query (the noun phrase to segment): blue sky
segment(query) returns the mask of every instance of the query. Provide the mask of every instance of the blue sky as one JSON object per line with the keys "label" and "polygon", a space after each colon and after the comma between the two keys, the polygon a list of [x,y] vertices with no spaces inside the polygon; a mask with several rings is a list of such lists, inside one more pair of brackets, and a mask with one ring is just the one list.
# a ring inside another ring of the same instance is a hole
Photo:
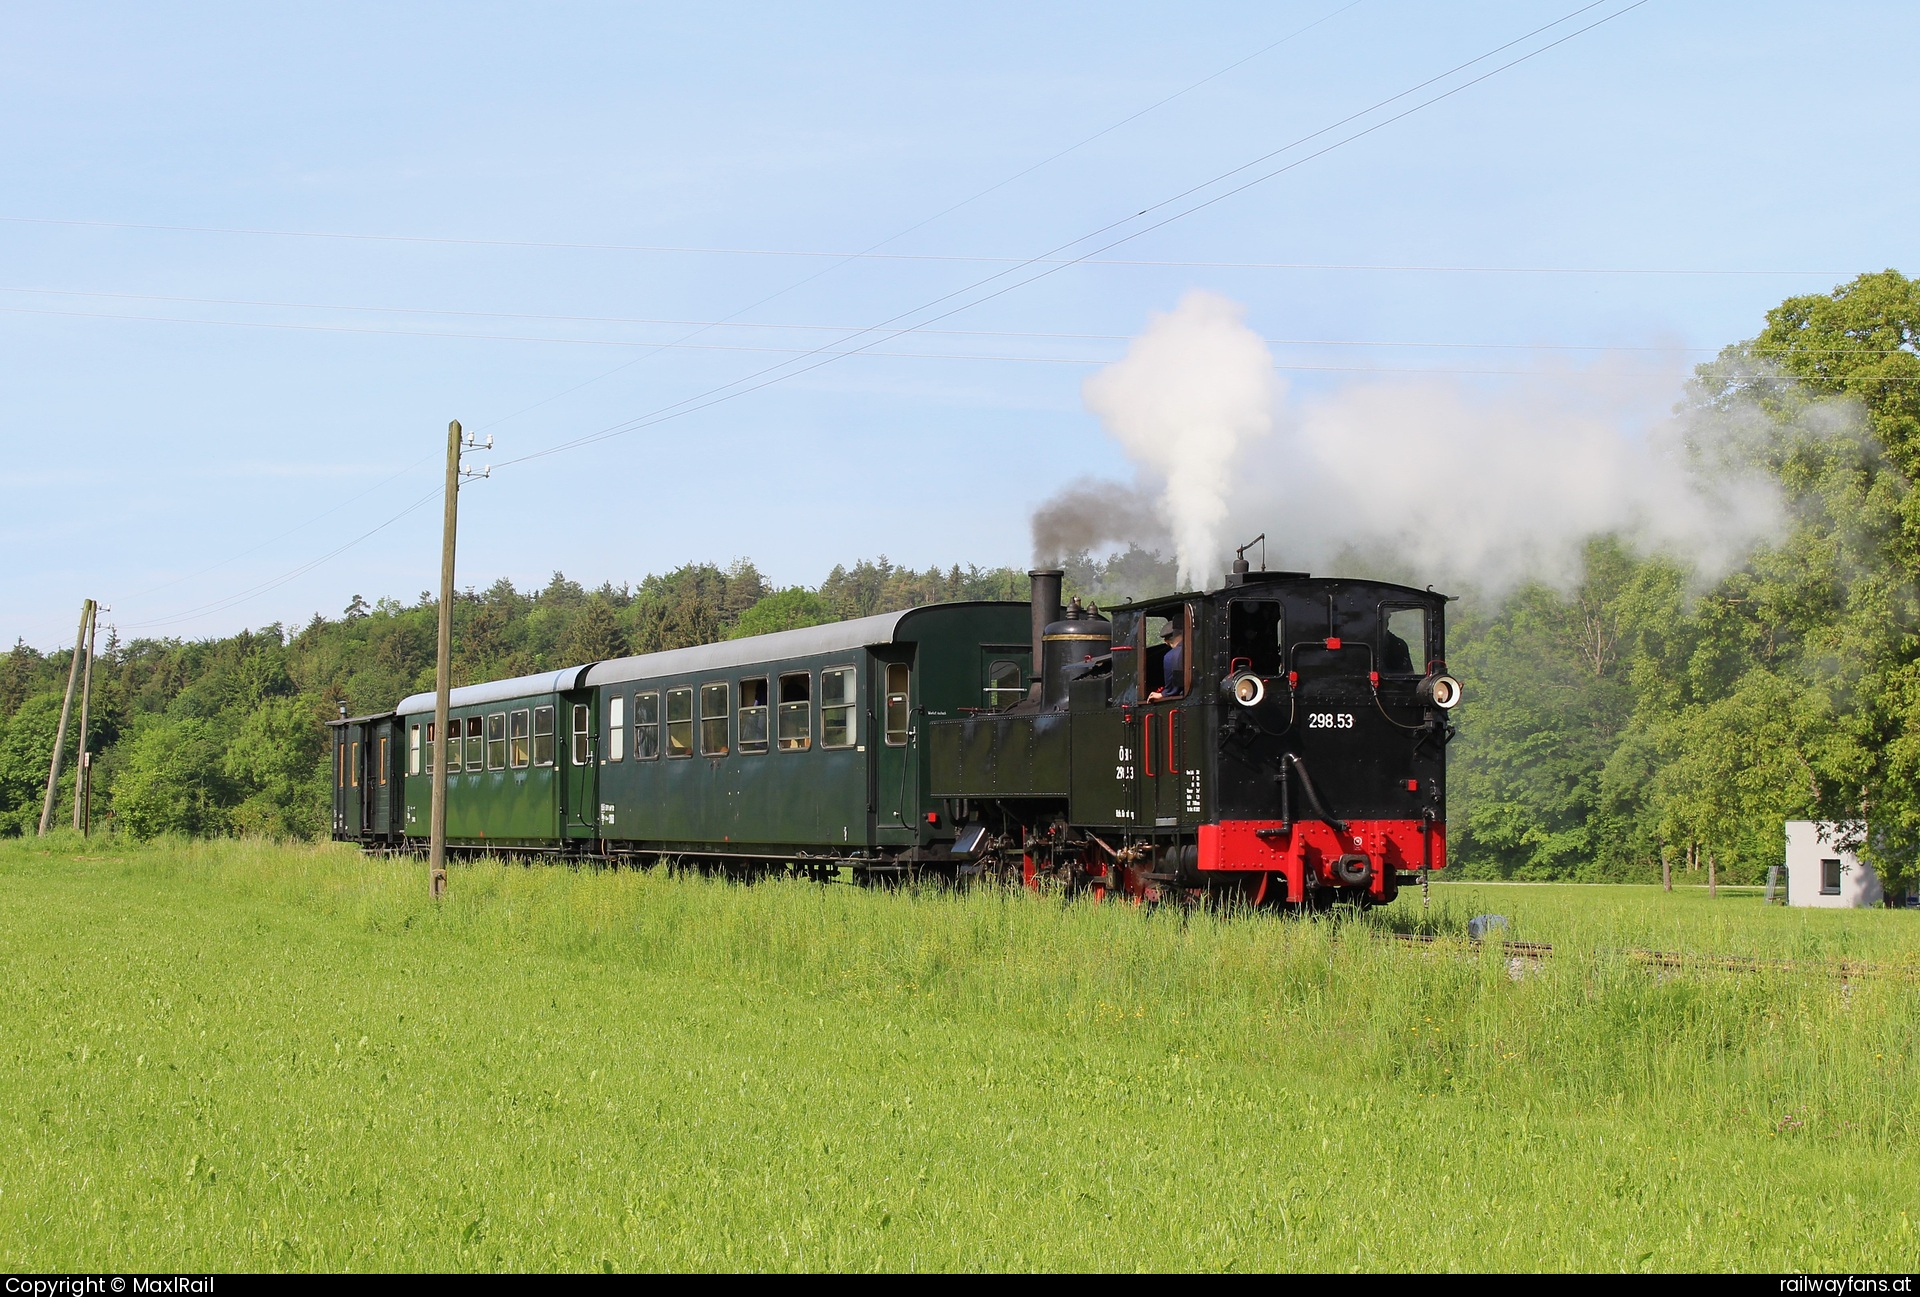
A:
{"label": "blue sky", "polygon": [[[1580,4],[1323,2],[1258,5],[667,6],[13,6],[0,19],[0,438],[6,446],[2,636],[67,643],[83,595],[109,602],[122,635],[198,636],[339,612],[353,594],[411,598],[437,580],[437,503],[283,581],[436,489],[447,419],[495,437],[497,464],[624,423],[830,341],[1004,269],[983,258],[1032,256],[1137,211],[1565,15]],[[1070,478],[1127,468],[1079,397],[1083,378],[1190,287],[1241,301],[1297,393],[1378,382],[1433,368],[1485,386],[1537,366],[1632,362],[1649,348],[1712,349],[1753,332],[1768,305],[1870,268],[1912,271],[1917,175],[1906,154],[1920,8],[1897,4],[1711,6],[1655,0],[1489,80],[1105,255],[1105,264],[1076,265],[914,333],[845,360],[671,421],[508,467],[463,492],[460,583],[630,580],[689,561],[750,557],[779,583],[815,583],[837,562],[1025,564],[1031,507]],[[936,220],[934,216],[1314,22],[1312,29]],[[1611,0],[1505,57],[1625,7]],[[887,241],[882,259],[764,254],[857,252]]]}

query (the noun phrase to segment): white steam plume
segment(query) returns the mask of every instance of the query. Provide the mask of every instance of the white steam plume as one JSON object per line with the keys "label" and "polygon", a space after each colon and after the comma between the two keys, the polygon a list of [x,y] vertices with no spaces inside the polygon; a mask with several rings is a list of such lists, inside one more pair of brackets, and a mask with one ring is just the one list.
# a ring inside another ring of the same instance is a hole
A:
{"label": "white steam plume", "polygon": [[[1496,595],[1532,578],[1563,585],[1577,576],[1581,546],[1591,536],[1613,532],[1640,548],[1679,556],[1704,580],[1724,574],[1786,523],[1785,500],[1759,453],[1787,431],[1753,404],[1672,413],[1686,375],[1680,363],[1603,362],[1583,368],[1541,366],[1517,381],[1492,389],[1450,375],[1363,384],[1285,406],[1265,346],[1242,322],[1240,308],[1212,294],[1189,293],[1173,313],[1157,316],[1123,359],[1086,382],[1085,400],[1131,457],[1141,483],[1165,483],[1157,504],[1176,548],[1183,585],[1216,585],[1224,566],[1223,533],[1267,532],[1280,567],[1319,569],[1371,555],[1428,580],[1465,582]],[[1153,527],[1126,528],[1139,509],[1110,510],[1098,537],[1049,511],[1099,498],[1093,484],[1082,482],[1035,513],[1035,540],[1154,543]],[[1814,403],[1795,423],[1799,434],[1821,436],[1859,418],[1851,405]]]}
{"label": "white steam plume", "polygon": [[1238,470],[1234,517],[1264,520],[1292,566],[1319,567],[1346,550],[1390,554],[1411,569],[1499,594],[1530,578],[1564,585],[1577,577],[1581,546],[1591,536],[1613,532],[1639,547],[1680,556],[1704,579],[1721,576],[1785,522],[1779,487],[1745,451],[1763,417],[1756,409],[1674,416],[1670,407],[1684,380],[1679,368],[1605,363],[1578,370],[1540,371],[1496,392],[1446,377],[1351,387],[1288,412],[1283,433]]}
{"label": "white steam plume", "polygon": [[1182,583],[1201,586],[1216,579],[1226,547],[1221,535],[1229,514],[1229,494],[1236,463],[1251,445],[1270,434],[1282,389],[1263,340],[1243,323],[1244,308],[1216,294],[1191,290],[1171,313],[1156,314],[1122,359],[1086,380],[1083,397],[1147,479],[1161,482],[1160,511],[1171,534]]}

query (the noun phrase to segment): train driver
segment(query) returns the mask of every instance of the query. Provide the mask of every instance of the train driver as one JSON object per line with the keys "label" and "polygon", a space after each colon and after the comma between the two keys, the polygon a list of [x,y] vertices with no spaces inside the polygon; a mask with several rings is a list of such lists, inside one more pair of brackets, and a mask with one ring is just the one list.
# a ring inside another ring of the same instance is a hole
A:
{"label": "train driver", "polygon": [[1161,687],[1153,691],[1147,701],[1158,701],[1181,697],[1184,693],[1184,672],[1183,629],[1180,620],[1169,620],[1161,636],[1168,646],[1162,658],[1161,668],[1163,680]]}

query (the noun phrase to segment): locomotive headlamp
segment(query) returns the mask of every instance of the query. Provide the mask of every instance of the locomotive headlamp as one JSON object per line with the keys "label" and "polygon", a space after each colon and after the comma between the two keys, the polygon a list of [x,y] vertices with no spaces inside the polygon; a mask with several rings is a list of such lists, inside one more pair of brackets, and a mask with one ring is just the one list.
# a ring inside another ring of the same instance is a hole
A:
{"label": "locomotive headlamp", "polygon": [[1235,675],[1226,682],[1225,691],[1239,704],[1246,707],[1256,706],[1263,701],[1265,694],[1265,685],[1261,677],[1250,672],[1244,672]]}
{"label": "locomotive headlamp", "polygon": [[1419,700],[1445,710],[1450,710],[1458,704],[1461,698],[1462,687],[1456,679],[1447,674],[1433,674],[1424,678],[1417,687],[1416,694]]}

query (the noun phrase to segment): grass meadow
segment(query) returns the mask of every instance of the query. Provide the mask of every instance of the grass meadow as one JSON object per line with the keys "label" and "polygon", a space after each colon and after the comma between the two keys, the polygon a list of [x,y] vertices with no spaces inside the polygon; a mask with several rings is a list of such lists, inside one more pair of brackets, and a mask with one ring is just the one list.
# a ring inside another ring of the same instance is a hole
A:
{"label": "grass meadow", "polygon": [[[1911,1268],[1920,1249],[1920,912],[1785,911],[1745,891],[1441,885],[1424,916],[1417,892],[1365,918],[1305,920],[1073,902],[998,890],[902,892],[511,865],[460,866],[436,908],[420,865],[364,860],[347,849],[219,842],[149,845],[64,837],[0,844],[0,1267],[8,1270],[513,1269],[1889,1270]],[[1555,943],[1536,967],[1456,939],[1470,914],[1507,913],[1514,938]],[[1632,946],[1792,961],[1754,973],[1646,967]],[[1839,959],[1882,966],[1850,981],[1830,971]],[[1391,936],[1423,925],[1442,938],[1421,946]]]}

